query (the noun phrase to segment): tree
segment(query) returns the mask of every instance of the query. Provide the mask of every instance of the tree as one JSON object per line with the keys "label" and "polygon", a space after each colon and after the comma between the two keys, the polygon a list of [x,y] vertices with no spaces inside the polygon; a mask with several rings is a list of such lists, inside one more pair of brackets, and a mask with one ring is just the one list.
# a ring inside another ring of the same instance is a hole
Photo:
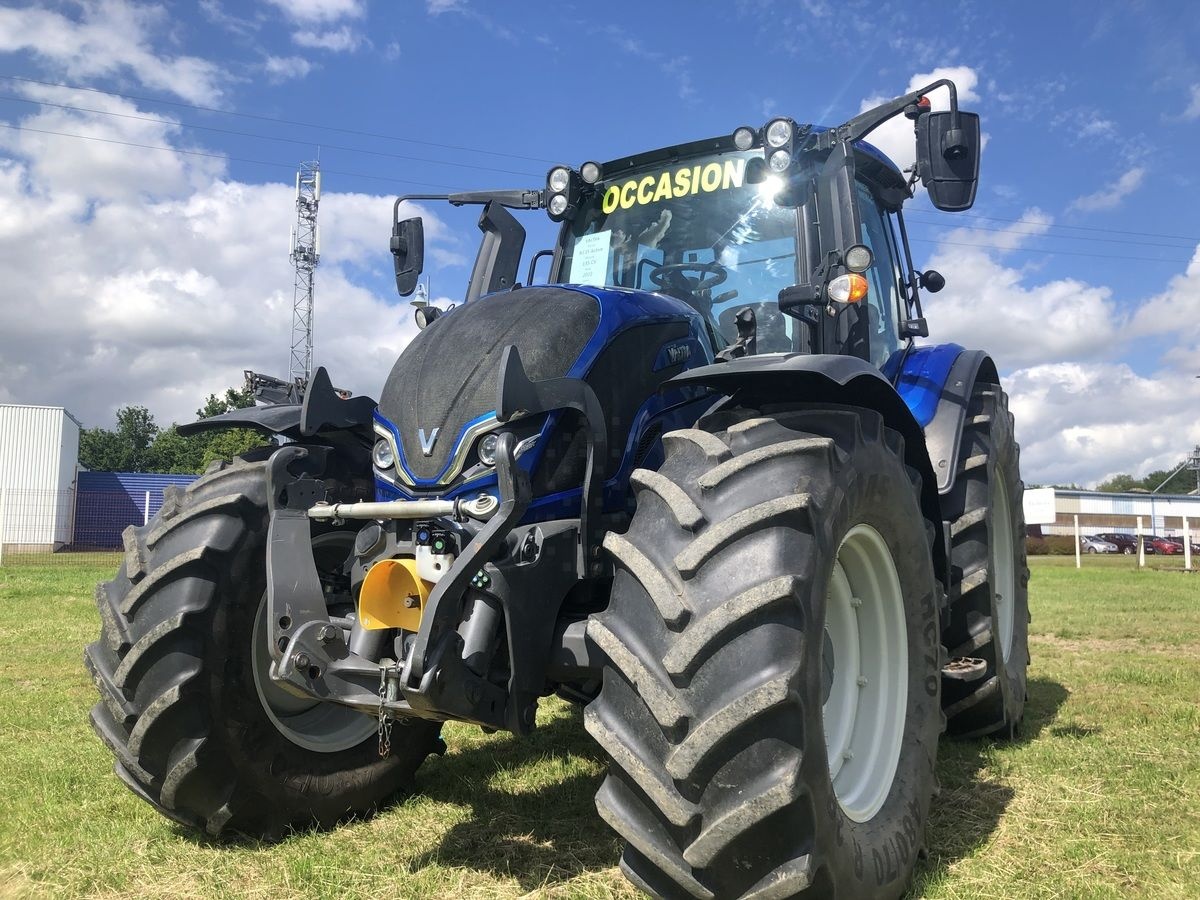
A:
{"label": "tree", "polygon": [[152,415],[144,406],[125,406],[117,411],[116,429],[111,431],[103,428],[86,429],[81,433],[80,446],[80,464],[95,471],[146,471],[152,457],[151,447],[160,431]]}
{"label": "tree", "polygon": [[[118,410],[115,430],[100,428],[84,429],[80,439],[80,464],[93,471],[150,472],[185,474],[200,474],[215,459],[234,457],[269,442],[268,438],[251,429],[234,429],[210,431],[184,437],[175,424],[161,430],[147,409],[141,406],[127,406]],[[248,390],[229,387],[221,397],[211,393],[197,412],[198,418],[207,418],[255,405],[253,396]]]}
{"label": "tree", "polygon": [[104,428],[96,427],[82,430],[80,435],[79,456],[80,465],[93,471],[119,471],[124,457],[117,434]]}
{"label": "tree", "polygon": [[153,417],[145,406],[126,406],[117,411],[117,434],[121,443],[127,454],[122,468],[126,471],[145,471],[150,460],[150,448],[160,430]]}
{"label": "tree", "polygon": [[[252,429],[231,429],[201,433],[190,440],[201,442],[194,471],[202,473],[212,461],[219,459],[229,459],[271,442],[267,437]],[[197,410],[197,415],[201,420],[255,405],[253,393],[247,388],[237,389],[230,386],[222,397],[210,394],[202,407]]]}
{"label": "tree", "polygon": [[1103,492],[1127,492],[1131,490],[1142,486],[1142,481],[1126,473],[1119,473],[1101,482],[1097,486],[1097,490]]}
{"label": "tree", "polygon": [[205,443],[202,436],[185,437],[179,433],[176,426],[172,424],[169,428],[160,431],[151,449],[150,471],[157,472],[181,474],[192,474],[203,470],[202,463]]}
{"label": "tree", "polygon": [[1125,473],[1121,473],[1113,476],[1098,485],[1097,490],[1105,492],[1156,491],[1166,494],[1185,494],[1196,489],[1196,475],[1194,471],[1182,466],[1186,460],[1181,460],[1168,469],[1154,471],[1139,479]]}
{"label": "tree", "polygon": [[246,388],[239,389],[231,387],[225,390],[224,398],[219,398],[214,394],[210,394],[202,407],[197,410],[197,416],[202,419],[253,406],[255,402],[252,392]]}

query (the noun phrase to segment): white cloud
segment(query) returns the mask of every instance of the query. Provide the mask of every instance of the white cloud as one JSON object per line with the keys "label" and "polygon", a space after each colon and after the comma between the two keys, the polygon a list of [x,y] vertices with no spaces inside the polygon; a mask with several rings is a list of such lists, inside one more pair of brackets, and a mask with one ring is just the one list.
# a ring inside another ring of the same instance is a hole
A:
{"label": "white cloud", "polygon": [[27,160],[31,177],[38,190],[46,195],[101,199],[175,196],[192,191],[225,171],[223,160],[184,156],[128,144],[156,146],[189,146],[180,139],[181,129],[176,121],[161,115],[137,109],[131,102],[112,96],[30,84],[23,89],[28,97],[69,105],[86,105],[106,113],[140,116],[136,120],[45,106],[19,123],[26,131],[0,131],[0,150]]}
{"label": "white cloud", "polygon": [[943,255],[934,255],[930,265],[946,276],[947,286],[942,292],[922,300],[936,341],[951,341],[989,351],[1002,369],[1009,370],[1050,360],[1089,359],[1106,356],[1114,345],[1121,320],[1109,288],[1089,285],[1076,279],[1060,279],[1027,285],[1022,271],[1004,266],[983,250],[952,247]]}
{"label": "white cloud", "polygon": [[296,31],[292,36],[293,42],[302,47],[327,50],[333,52],[351,52],[357,49],[361,44],[363,39],[361,35],[354,31],[348,26],[342,26],[333,30],[322,30],[308,29]]}
{"label": "white cloud", "polygon": [[1189,377],[1200,373],[1200,298],[1200,244],[1195,249],[1185,272],[1172,278],[1165,290],[1140,304],[1132,320],[1130,335],[1138,337],[1160,335],[1169,335],[1173,340],[1173,346],[1168,347],[1162,356],[1163,362],[1177,367]]}
{"label": "white cloud", "polygon": [[276,56],[269,56],[264,60],[263,68],[269,79],[276,83],[306,76],[312,70],[312,65],[307,59],[297,56],[280,57]]}
{"label": "white cloud", "polygon": [[227,12],[219,0],[200,0],[199,7],[202,14],[209,22],[222,28],[233,34],[244,37],[255,34],[260,28],[262,24],[261,19],[243,18]]}
{"label": "white cloud", "polygon": [[266,0],[292,20],[308,23],[330,22],[345,18],[361,18],[365,12],[365,3],[361,0]]}
{"label": "white cloud", "polygon": [[[161,424],[189,420],[204,395],[240,383],[243,368],[286,375],[290,333],[293,272],[288,257],[288,235],[296,214],[291,183],[246,184],[229,179],[222,162],[84,141],[17,133],[0,154],[0,266],[9,300],[0,305],[0,401],[64,405],[90,425],[110,425],[115,407],[146,404]],[[398,352],[415,332],[410,310],[383,287],[378,295],[361,281],[387,286],[392,197],[331,191],[328,184],[321,201],[322,261],[316,277],[316,363],[328,367],[336,383],[376,397]],[[75,115],[61,129],[178,146],[178,126],[167,120],[117,120]],[[424,216],[431,260],[448,244],[444,227],[428,210],[413,209]],[[113,110],[144,112],[114,98],[104,99]],[[67,116],[59,110],[38,116]]]}
{"label": "white cloud", "polygon": [[[1077,279],[1038,279],[1034,269],[1013,267],[1004,256],[1047,228],[1051,220],[1038,210],[1029,210],[1010,228],[993,233],[963,229],[947,232],[928,262],[947,277],[944,291],[922,298],[935,343],[949,341],[988,351],[996,362],[1010,399],[1022,452],[1022,472],[1026,482],[1094,484],[1119,471],[1140,475],[1175,463],[1200,437],[1200,381],[1194,378],[1200,346],[1200,246],[1185,272],[1172,278],[1162,292],[1138,304],[1135,314],[1106,287]],[[1134,338],[1162,340],[1167,351],[1138,370],[1123,357]]]}
{"label": "white cloud", "polygon": [[[866,137],[866,141],[879,149],[886,155],[903,171],[915,162],[915,144],[913,123],[903,116],[897,116],[886,122]],[[912,77],[904,93],[915,91],[932,82],[943,79],[950,79],[956,86],[960,108],[966,108],[980,99],[975,90],[979,80],[977,72],[969,66],[935,68],[932,72],[916,74]],[[943,87],[929,93],[932,110],[944,110],[949,108],[949,91]],[[859,112],[863,112],[894,98],[888,96],[875,96],[862,101]]]}
{"label": "white cloud", "polygon": [[1150,376],[1137,375],[1128,365],[1062,362],[1034,366],[1014,372],[1005,379],[1021,449],[1022,476],[1027,483],[1082,483],[1090,486],[1120,471],[1141,476],[1151,471],[1173,465],[1200,439],[1200,423],[1193,411],[1200,402],[1200,384],[1167,370]]}
{"label": "white cloud", "polygon": [[1192,120],[1200,118],[1200,84],[1190,86],[1190,101],[1182,115],[1183,119]]}
{"label": "white cloud", "polygon": [[142,5],[122,0],[84,0],[79,5],[80,17],[77,21],[57,12],[36,7],[0,8],[0,52],[26,52],[51,65],[68,79],[77,80],[131,73],[146,86],[171,92],[192,103],[212,103],[219,99],[224,76],[221,68],[206,60],[187,55],[165,56],[151,50],[151,40],[166,23],[163,7]]}
{"label": "white cloud", "polygon": [[1147,169],[1139,166],[1127,170],[1114,182],[1096,192],[1078,197],[1071,203],[1069,208],[1086,212],[1103,211],[1115,208],[1128,196],[1138,189],[1144,181]]}

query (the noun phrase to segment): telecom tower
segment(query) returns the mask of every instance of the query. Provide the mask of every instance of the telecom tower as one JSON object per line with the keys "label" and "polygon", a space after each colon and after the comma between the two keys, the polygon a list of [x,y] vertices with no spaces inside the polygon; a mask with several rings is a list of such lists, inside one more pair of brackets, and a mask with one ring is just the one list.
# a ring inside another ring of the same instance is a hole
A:
{"label": "telecom tower", "polygon": [[311,374],[313,347],[314,274],[320,257],[320,241],[317,219],[321,188],[319,161],[301,163],[296,176],[296,198],[297,220],[292,230],[290,258],[295,268],[293,310],[289,377],[292,382],[307,386]]}

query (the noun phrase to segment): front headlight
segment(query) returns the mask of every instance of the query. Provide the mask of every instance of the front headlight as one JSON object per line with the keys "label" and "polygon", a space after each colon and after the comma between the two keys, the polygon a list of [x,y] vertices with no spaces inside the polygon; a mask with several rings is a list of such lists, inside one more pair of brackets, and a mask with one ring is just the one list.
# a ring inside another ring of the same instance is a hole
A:
{"label": "front headlight", "polygon": [[374,465],[381,470],[385,470],[391,468],[395,462],[395,456],[390,441],[383,439],[379,439],[375,444],[372,451],[372,460]]}
{"label": "front headlight", "polygon": [[477,454],[480,462],[488,466],[494,466],[496,459],[496,452],[498,444],[499,435],[493,432],[483,436],[479,441],[477,448]]}

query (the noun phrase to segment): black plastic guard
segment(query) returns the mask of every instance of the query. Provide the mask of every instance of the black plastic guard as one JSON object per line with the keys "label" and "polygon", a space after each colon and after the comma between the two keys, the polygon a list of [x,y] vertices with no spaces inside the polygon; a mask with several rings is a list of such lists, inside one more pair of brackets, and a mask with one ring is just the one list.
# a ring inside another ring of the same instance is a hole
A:
{"label": "black plastic guard", "polygon": [[282,435],[296,441],[328,430],[355,431],[370,441],[373,434],[372,417],[377,404],[374,399],[364,396],[344,398],[334,390],[326,369],[319,366],[305,391],[303,404],[276,404],[244,408],[179,426],[177,430],[182,435],[187,436],[213,430],[236,428],[252,429],[268,435]]}
{"label": "black plastic guard", "polygon": [[933,524],[937,532],[932,542],[935,571],[944,574],[947,565],[937,481],[927,450],[925,436],[920,426],[893,386],[877,369],[858,357],[826,354],[771,354],[760,356],[750,356],[685,371],[664,383],[662,387],[707,386],[728,395],[732,401],[742,404],[793,402],[835,403],[874,409],[883,416],[885,424],[903,437],[905,444],[905,462],[922,476],[921,508],[926,520]]}
{"label": "black plastic guard", "polygon": [[962,351],[951,367],[933,418],[925,429],[925,438],[932,466],[936,474],[939,494],[946,494],[952,489],[957,472],[956,465],[964,423],[975,384],[980,379],[999,384],[998,372],[992,359],[984,351]]}
{"label": "black plastic guard", "polygon": [[185,437],[208,431],[237,428],[251,429],[267,435],[282,435],[298,441],[301,437],[300,428],[302,406],[298,404],[282,404],[241,409],[177,426],[177,431]]}

